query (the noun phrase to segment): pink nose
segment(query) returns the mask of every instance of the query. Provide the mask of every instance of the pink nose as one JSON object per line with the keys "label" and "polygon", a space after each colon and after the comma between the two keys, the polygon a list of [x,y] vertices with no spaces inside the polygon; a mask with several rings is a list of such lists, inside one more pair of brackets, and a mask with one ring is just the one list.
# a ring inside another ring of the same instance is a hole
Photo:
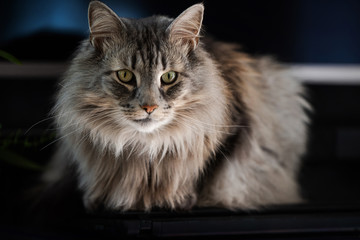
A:
{"label": "pink nose", "polygon": [[145,110],[148,114],[151,114],[154,110],[158,108],[158,105],[154,105],[150,106],[148,105],[144,105],[140,107]]}

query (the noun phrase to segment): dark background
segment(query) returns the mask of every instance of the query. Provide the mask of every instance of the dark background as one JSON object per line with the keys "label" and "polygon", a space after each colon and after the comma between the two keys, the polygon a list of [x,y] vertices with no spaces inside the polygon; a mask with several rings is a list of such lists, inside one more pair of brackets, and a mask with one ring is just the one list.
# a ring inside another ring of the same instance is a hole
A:
{"label": "dark background", "polygon": [[[227,0],[217,1],[204,0],[205,10],[204,25],[206,31],[219,39],[243,44],[248,52],[259,54],[272,54],[277,56],[280,60],[288,62],[313,63],[360,63],[360,2],[356,0],[251,0],[231,1]],[[49,60],[56,61],[68,59],[79,40],[85,38],[88,32],[87,19],[87,10],[88,0],[32,0],[28,1],[15,0],[11,1],[0,1],[0,49],[7,50],[19,58],[29,60]],[[107,0],[106,3],[121,16],[135,18],[144,17],[155,14],[164,14],[174,18],[188,7],[201,1],[174,1],[158,0],[154,1],[136,0]]]}
{"label": "dark background", "polygon": [[[245,51],[255,55],[269,54],[288,64],[321,64],[360,65],[360,1],[354,0],[265,0],[215,1],[205,0],[204,31],[220,40],[240,43]],[[18,231],[11,226],[27,225],[29,220],[22,219],[31,202],[28,198],[43,168],[50,158],[54,145],[54,129],[48,114],[54,103],[53,96],[57,87],[57,80],[62,76],[46,77],[5,77],[0,73],[0,152],[0,217],[0,239],[3,232]],[[309,145],[309,153],[305,156],[303,168],[300,174],[300,180],[305,198],[309,200],[308,204],[316,204],[316,208],[329,207],[330,211],[346,206],[354,210],[360,208],[360,84],[342,84],[343,79],[339,79],[337,84],[317,83],[307,80],[308,98],[314,107],[313,122],[309,127],[310,138]],[[80,41],[88,36],[87,9],[89,1],[81,0],[34,0],[28,1],[14,0],[12,1],[0,1],[0,50],[11,53],[23,63],[62,63],[67,64]],[[200,1],[183,1],[109,0],[104,2],[122,17],[138,18],[156,14],[164,14],[174,18],[188,7]],[[8,61],[0,57],[0,64],[8,64]],[[27,131],[32,125],[39,122],[41,122]]]}

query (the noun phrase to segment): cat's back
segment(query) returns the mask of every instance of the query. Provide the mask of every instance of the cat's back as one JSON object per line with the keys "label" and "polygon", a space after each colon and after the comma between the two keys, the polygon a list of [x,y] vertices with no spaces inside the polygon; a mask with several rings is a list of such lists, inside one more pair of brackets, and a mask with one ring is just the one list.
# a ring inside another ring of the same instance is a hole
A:
{"label": "cat's back", "polygon": [[207,45],[206,49],[215,61],[222,76],[224,81],[232,92],[232,104],[237,104],[238,100],[244,102],[240,107],[247,108],[242,110],[249,116],[249,123],[255,137],[261,146],[266,146],[266,148],[276,155],[279,161],[289,161],[289,158],[298,161],[298,156],[305,151],[308,117],[305,113],[305,109],[311,109],[304,97],[307,94],[304,88],[297,80],[292,78],[285,67],[270,57],[265,56],[257,57],[253,57],[241,51],[241,47],[238,45],[206,40]]}

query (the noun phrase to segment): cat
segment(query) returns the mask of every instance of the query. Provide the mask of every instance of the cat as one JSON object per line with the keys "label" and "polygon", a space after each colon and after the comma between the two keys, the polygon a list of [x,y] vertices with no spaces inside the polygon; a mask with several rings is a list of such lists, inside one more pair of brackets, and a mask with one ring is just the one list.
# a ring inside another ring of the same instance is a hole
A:
{"label": "cat", "polygon": [[221,42],[202,36],[203,4],[194,4],[174,19],[163,16],[156,16],[140,19],[121,18],[106,5],[98,1],[91,1],[88,11],[90,38],[82,42],[68,70],[60,84],[52,114],[58,128],[58,148],[43,178],[49,185],[64,181],[70,172],[75,171],[78,187],[81,191],[85,208],[91,211],[103,206],[107,209],[116,211],[137,210],[149,211],[154,207],[169,209],[190,209],[195,206],[202,207],[222,207],[230,209],[257,209],[268,205],[298,203],[302,201],[297,179],[302,157],[306,150],[308,117],[306,113],[311,107],[304,97],[307,93],[299,83],[288,76],[280,64],[268,57],[252,57],[240,51],[238,45]]}

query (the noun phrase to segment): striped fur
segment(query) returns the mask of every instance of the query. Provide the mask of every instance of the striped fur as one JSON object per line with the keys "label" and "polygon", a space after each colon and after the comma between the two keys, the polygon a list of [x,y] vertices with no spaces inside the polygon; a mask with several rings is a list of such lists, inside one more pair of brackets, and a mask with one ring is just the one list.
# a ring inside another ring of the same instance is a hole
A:
{"label": "striped fur", "polygon": [[[76,169],[79,187],[83,192],[84,205],[91,210],[100,205],[116,210],[140,209],[149,210],[154,206],[174,209],[178,208],[187,209],[193,206],[221,206],[233,209],[241,208],[245,209],[256,208],[269,204],[292,203],[301,201],[296,180],[301,156],[305,151],[306,139],[306,124],[309,120],[304,112],[310,105],[301,97],[305,92],[298,83],[288,78],[279,65],[267,58],[253,58],[237,50],[238,46],[214,41],[206,38],[198,40],[204,10],[202,4],[194,5],[174,20],[166,17],[156,16],[143,19],[121,19],[101,2],[90,2],[89,13],[90,39],[83,42],[61,84],[53,112],[59,131],[59,148],[43,178],[50,184],[61,180],[69,167]],[[127,69],[133,72],[135,79],[128,83],[120,82],[116,77],[116,70]],[[167,85],[161,82],[161,75],[170,70],[178,73],[178,78],[173,84]],[[159,106],[146,121],[141,121],[148,115],[140,106],[145,104]]]}

